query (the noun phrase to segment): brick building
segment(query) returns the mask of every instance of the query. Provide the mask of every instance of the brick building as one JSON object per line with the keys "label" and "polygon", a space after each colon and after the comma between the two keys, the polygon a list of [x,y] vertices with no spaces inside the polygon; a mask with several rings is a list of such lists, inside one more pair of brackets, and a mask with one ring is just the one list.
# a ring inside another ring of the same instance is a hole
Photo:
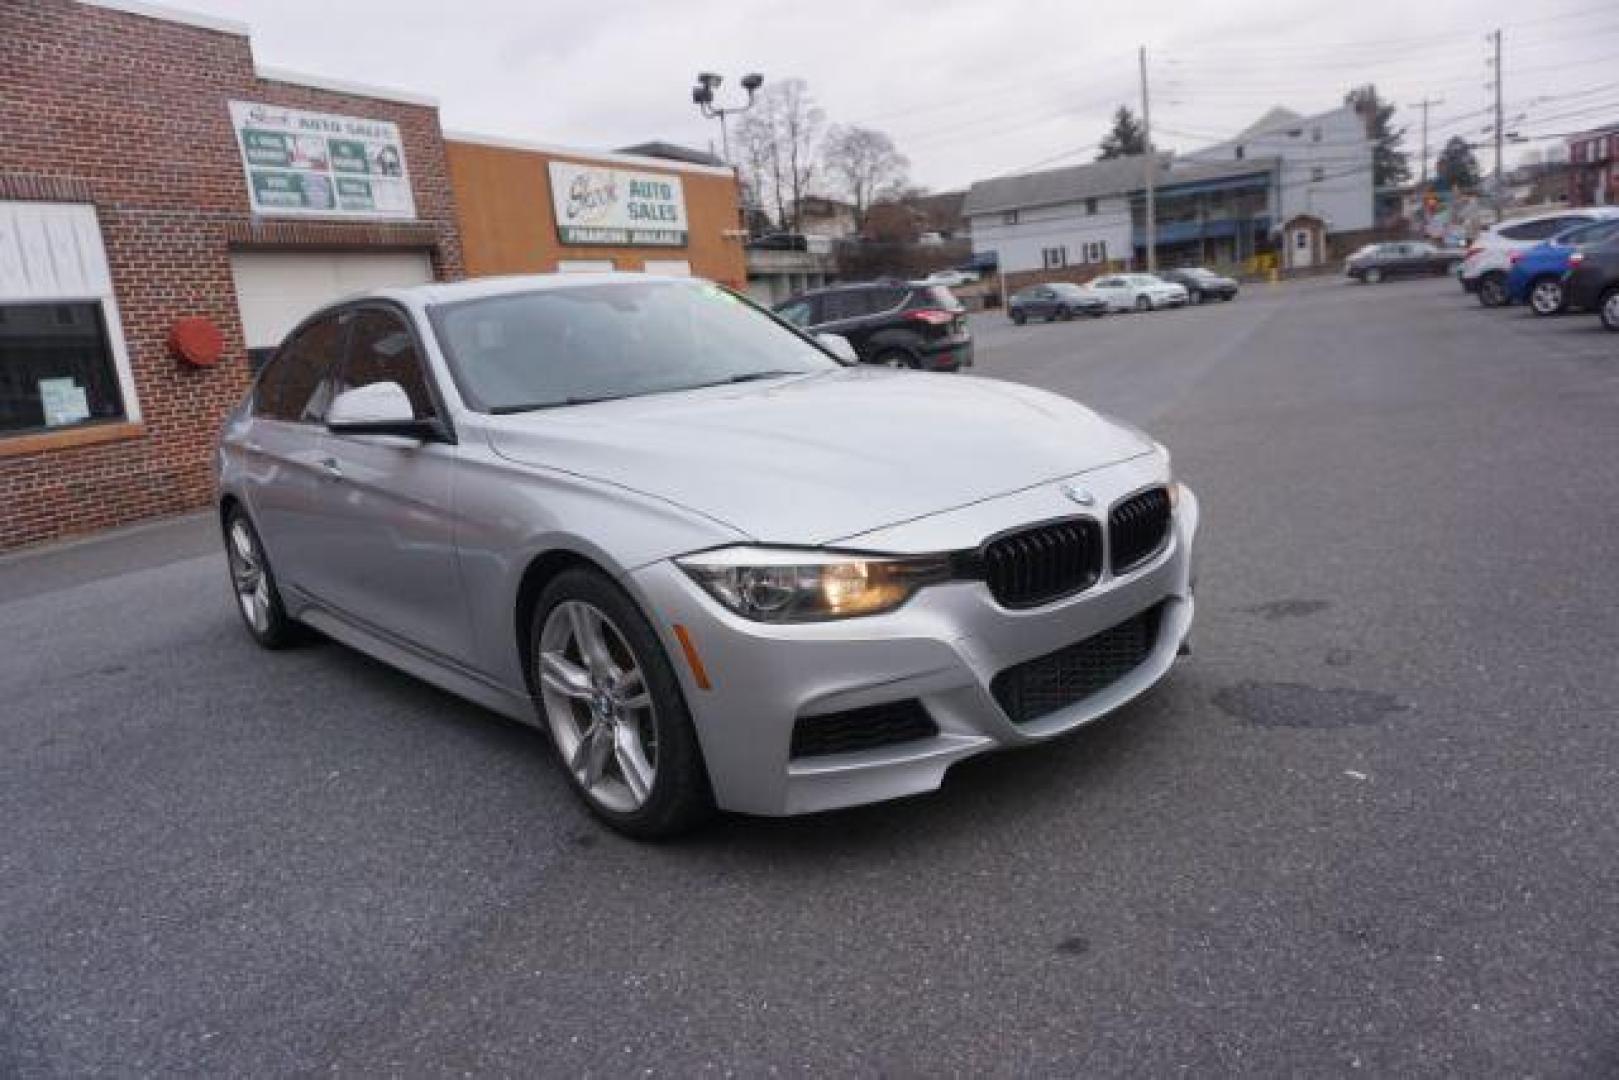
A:
{"label": "brick building", "polygon": [[424,99],[273,72],[256,66],[244,26],[115,0],[0,0],[0,549],[207,504],[211,494],[210,451],[222,414],[239,400],[251,375],[250,350],[275,343],[301,313],[332,296],[375,285],[460,277],[463,271],[455,208],[436,105]]}
{"label": "brick building", "polygon": [[1572,206],[1619,205],[1619,125],[1612,125],[1568,138],[1568,200]]}

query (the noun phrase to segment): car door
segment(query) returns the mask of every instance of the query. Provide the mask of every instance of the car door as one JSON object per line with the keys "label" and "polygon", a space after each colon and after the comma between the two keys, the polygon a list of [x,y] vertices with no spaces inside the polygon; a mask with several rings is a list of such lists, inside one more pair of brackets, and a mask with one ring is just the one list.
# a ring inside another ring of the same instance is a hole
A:
{"label": "car door", "polygon": [[313,319],[294,331],[266,366],[254,387],[251,422],[240,445],[243,463],[244,498],[279,584],[290,590],[305,589],[321,555],[312,520],[314,498],[321,484],[321,441],[324,412],[347,335],[347,321],[340,312]]}
{"label": "car door", "polygon": [[865,289],[842,289],[821,294],[818,298],[815,331],[837,334],[847,339],[864,361],[869,359],[866,350],[869,328],[862,323],[870,310]]}
{"label": "car door", "polygon": [[1053,314],[1055,302],[1055,294],[1050,288],[1041,286],[1033,290],[1031,301],[1028,307],[1028,312],[1032,317],[1049,318]]}
{"label": "car door", "polygon": [[[313,504],[322,551],[310,590],[340,614],[452,660],[470,662],[475,655],[457,561],[454,487],[459,452],[453,441],[420,440],[391,435],[326,431],[321,440],[321,482]],[[450,432],[441,399],[423,360],[419,338],[408,314],[392,305],[366,304],[354,308],[344,361],[334,385],[336,393],[380,382],[395,382],[405,390],[417,419],[439,419]]]}
{"label": "car door", "polygon": [[1129,287],[1123,278],[1118,276],[1108,276],[1093,282],[1091,286],[1108,305],[1109,310],[1127,310],[1132,304],[1129,294]]}

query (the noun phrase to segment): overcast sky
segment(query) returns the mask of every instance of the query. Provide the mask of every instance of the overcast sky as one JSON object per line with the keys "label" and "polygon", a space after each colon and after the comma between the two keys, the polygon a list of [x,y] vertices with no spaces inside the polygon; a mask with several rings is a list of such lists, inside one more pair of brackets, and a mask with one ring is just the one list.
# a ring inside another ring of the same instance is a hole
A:
{"label": "overcast sky", "polygon": [[1346,88],[1369,80],[1402,107],[1395,121],[1410,126],[1407,147],[1416,152],[1421,98],[1444,99],[1431,109],[1433,152],[1452,133],[1482,140],[1490,103],[1487,31],[1503,27],[1508,115],[1525,135],[1564,132],[1619,118],[1619,4],[1574,0],[1355,0],[1221,0],[1217,3],[1142,3],[1106,5],[1066,0],[585,0],[173,0],[179,6],[248,22],[260,64],[428,93],[439,99],[445,128],[600,149],[658,138],[701,147],[719,143],[716,123],[699,118],[688,93],[697,70],[726,74],[721,96],[730,101],[744,71],[804,79],[830,122],[866,124],[889,132],[912,162],[913,179],[937,191],[966,185],[978,177],[1089,160],[1115,106],[1139,103],[1137,47],[1147,46],[1159,145],[1186,150],[1233,134],[1277,103],[1308,114],[1338,105]]}

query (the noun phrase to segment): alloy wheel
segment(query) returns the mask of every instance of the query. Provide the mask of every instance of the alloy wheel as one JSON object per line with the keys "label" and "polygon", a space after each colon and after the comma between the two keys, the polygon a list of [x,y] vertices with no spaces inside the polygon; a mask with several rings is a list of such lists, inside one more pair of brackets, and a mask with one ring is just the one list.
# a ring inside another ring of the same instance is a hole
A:
{"label": "alloy wheel", "polygon": [[1536,283],[1530,294],[1530,305],[1535,314],[1545,316],[1553,315],[1559,312],[1563,305],[1563,289],[1561,283],[1553,279],[1547,279]]}
{"label": "alloy wheel", "polygon": [[1606,329],[1612,331],[1619,331],[1619,290],[1614,290],[1603,298],[1600,314],[1601,322]]}
{"label": "alloy wheel", "polygon": [[1495,307],[1504,306],[1507,302],[1507,296],[1504,282],[1500,276],[1495,274],[1485,275],[1479,285],[1479,295],[1481,303],[1487,307]]}
{"label": "alloy wheel", "polygon": [[618,626],[600,608],[579,599],[559,602],[547,616],[538,643],[538,669],[542,702],[550,730],[563,761],[589,799],[609,811],[633,813],[647,802],[657,778],[658,742],[655,708],[643,668]]}
{"label": "alloy wheel", "polygon": [[245,519],[238,516],[230,525],[228,551],[231,575],[238,601],[244,615],[255,632],[262,636],[270,632],[272,613],[271,583],[265,570],[262,552]]}

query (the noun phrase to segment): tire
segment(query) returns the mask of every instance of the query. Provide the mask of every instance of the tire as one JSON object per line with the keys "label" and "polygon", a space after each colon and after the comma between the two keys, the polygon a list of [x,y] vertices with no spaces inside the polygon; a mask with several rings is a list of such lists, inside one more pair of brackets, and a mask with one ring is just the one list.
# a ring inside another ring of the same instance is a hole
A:
{"label": "tire", "polygon": [[1544,276],[1532,282],[1528,294],[1528,305],[1535,315],[1545,317],[1557,315],[1564,309],[1565,295],[1561,281],[1555,276]]}
{"label": "tire", "polygon": [[1022,326],[1026,323],[1027,317],[1022,311],[1015,311],[1010,316],[1012,322],[1016,325]]}
{"label": "tire", "polygon": [[1137,312],[1147,312],[1153,310],[1153,304],[1150,298],[1146,296],[1141,296],[1136,299],[1134,307]]}
{"label": "tire", "polygon": [[1363,281],[1367,284],[1375,285],[1380,283],[1383,279],[1383,271],[1376,267],[1365,270],[1363,277]]}
{"label": "tire", "polygon": [[294,643],[299,635],[299,626],[287,615],[261,539],[246,511],[240,505],[232,507],[225,519],[223,530],[229,572],[239,614],[255,642],[266,649],[278,650]]}
{"label": "tire", "polygon": [[1058,308],[1058,319],[1061,321],[1070,321],[1074,316],[1073,310],[1065,306]]}
{"label": "tire", "polygon": [[1619,288],[1611,288],[1600,299],[1598,309],[1600,321],[1606,330],[1619,333]]}
{"label": "tire", "polygon": [[1192,305],[1201,305],[1204,301],[1204,295],[1202,291],[1194,289],[1190,291],[1188,298],[1188,303]]}
{"label": "tire", "polygon": [[1221,298],[1222,302],[1232,302],[1236,297],[1236,293],[1232,292],[1229,292],[1222,295]]}
{"label": "tire", "polygon": [[675,671],[648,621],[623,589],[594,569],[577,568],[558,574],[538,597],[531,627],[529,669],[534,704],[558,752],[559,762],[576,795],[593,814],[620,833],[638,840],[658,840],[684,833],[713,813],[713,800],[703,758]]}
{"label": "tire", "polygon": [[1478,296],[1481,304],[1490,308],[1506,306],[1509,299],[1504,275],[1497,271],[1493,271],[1484,275],[1479,282]]}
{"label": "tire", "polygon": [[900,349],[889,349],[878,354],[873,361],[875,365],[898,369],[913,369],[918,366],[916,360],[911,355]]}

